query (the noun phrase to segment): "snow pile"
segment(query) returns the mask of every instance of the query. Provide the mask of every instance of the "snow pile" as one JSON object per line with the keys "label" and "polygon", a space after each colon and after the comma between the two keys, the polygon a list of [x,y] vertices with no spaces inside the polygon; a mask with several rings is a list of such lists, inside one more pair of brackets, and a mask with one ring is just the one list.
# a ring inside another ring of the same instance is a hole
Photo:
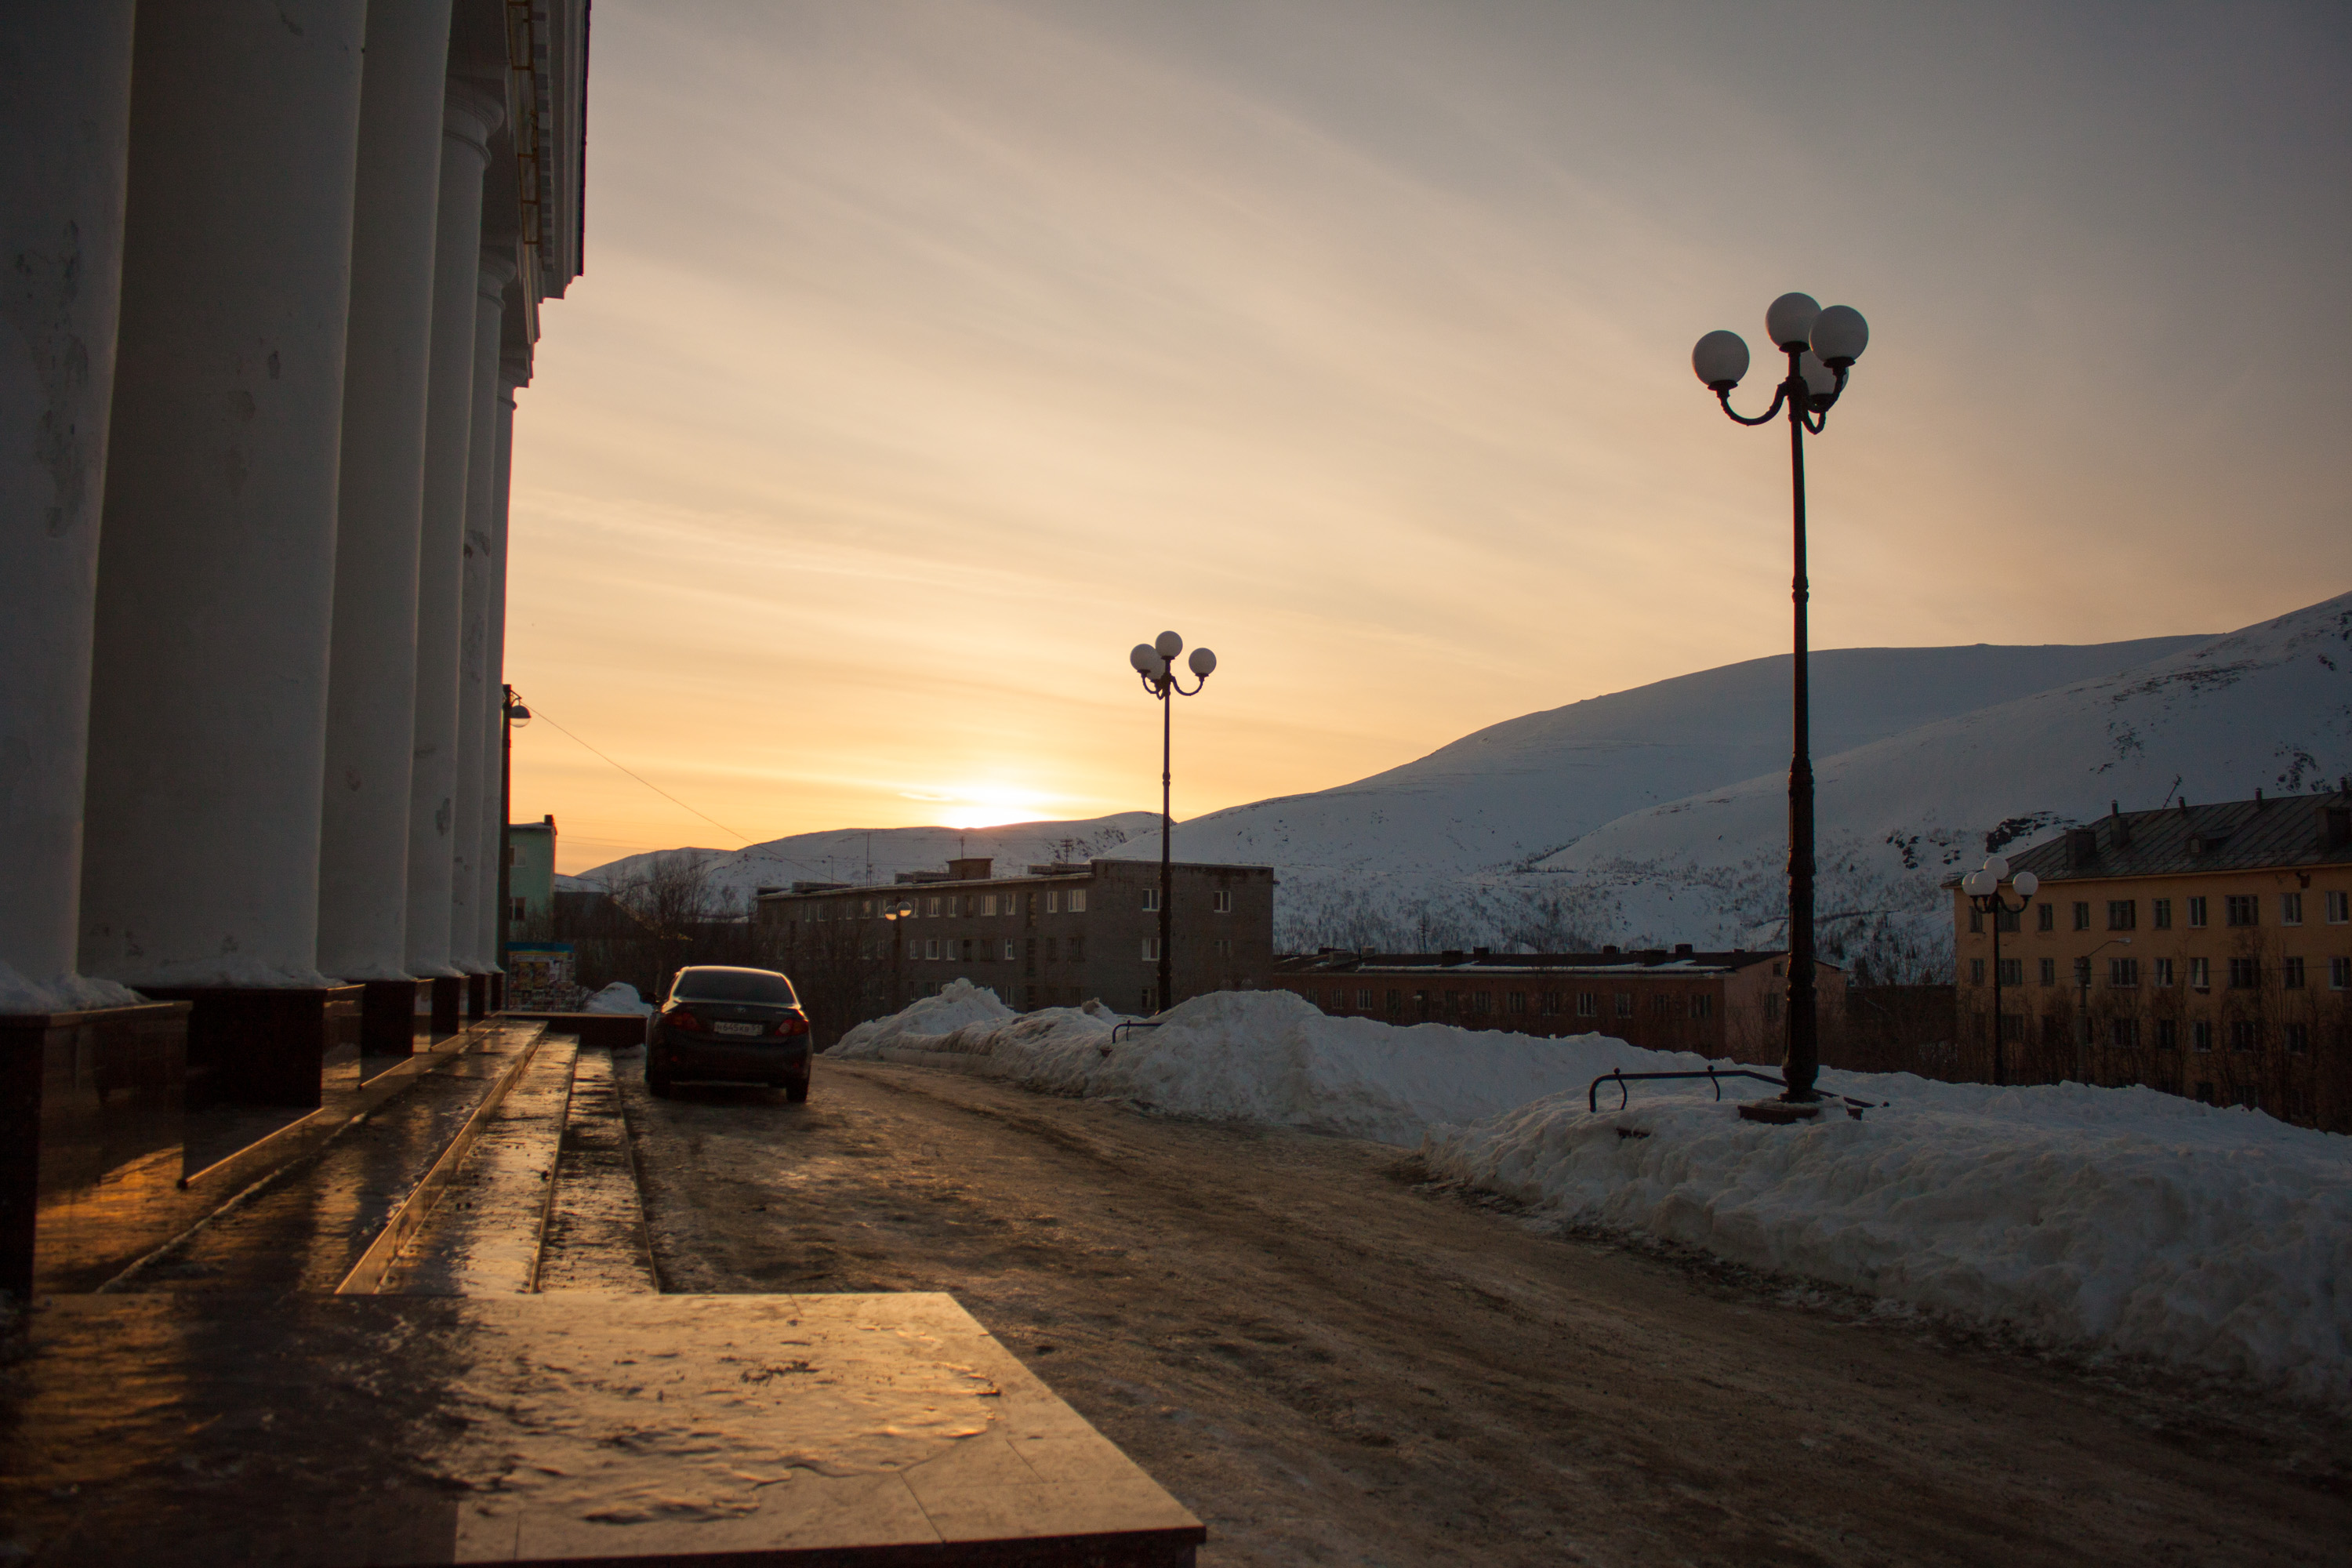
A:
{"label": "snow pile", "polygon": [[110,980],[68,973],[58,975],[46,984],[37,984],[5,963],[0,963],[0,1014],[32,1014],[90,1010],[136,1005],[146,1000],[135,992]]}
{"label": "snow pile", "polygon": [[1832,1114],[1808,1127],[1745,1123],[1731,1106],[1642,1094],[1626,1110],[1588,1114],[1583,1092],[1556,1095],[1472,1126],[1436,1130],[1423,1147],[1433,1172],[1612,1227],[1644,1231],[1734,1259],[2019,1330],[2042,1342],[2093,1343],[2199,1369],[2243,1376],[2339,1403],[2352,1400],[2352,1139],[2290,1127],[2252,1111],[2210,1107],[2143,1088],[2111,1089],[2069,1085],[2011,1089],[1937,1083],[1903,1075],[1825,1074],[1824,1085],[1893,1104],[1858,1121]]}
{"label": "snow pile", "polygon": [[595,1014],[632,1014],[645,1016],[655,1012],[654,1007],[642,1000],[634,986],[627,983],[614,982],[587,999],[581,1011]]}
{"label": "snow pile", "polygon": [[1399,1028],[1373,1019],[1330,1017],[1290,992],[1224,992],[1191,999],[1160,1016],[1160,1026],[1130,1030],[1114,1045],[1111,1035],[1124,1018],[1097,1003],[1015,1016],[990,992],[961,979],[896,1016],[854,1027],[833,1050],[835,1056],[943,1067],[1004,1079],[1040,1091],[1124,1100],[1166,1113],[1301,1127],[1411,1146],[1433,1124],[1472,1121],[1571,1088],[1580,1095],[1593,1077],[1619,1067],[1636,1071],[1702,1067],[1702,1058],[1642,1050],[1598,1034],[1551,1039],[1425,1023]]}

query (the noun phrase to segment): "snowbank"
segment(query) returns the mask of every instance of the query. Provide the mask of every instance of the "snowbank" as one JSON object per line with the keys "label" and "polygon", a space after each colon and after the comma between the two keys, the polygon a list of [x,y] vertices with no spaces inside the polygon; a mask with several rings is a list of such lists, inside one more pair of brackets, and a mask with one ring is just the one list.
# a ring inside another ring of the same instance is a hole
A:
{"label": "snowbank", "polygon": [[1837,1115],[1799,1129],[1741,1122],[1732,1106],[1640,1094],[1626,1110],[1588,1114],[1583,1092],[1550,1097],[1472,1126],[1437,1130],[1423,1146],[1433,1172],[1609,1226],[1649,1232],[1730,1258],[2019,1330],[2042,1342],[2092,1344],[2282,1386],[2305,1396],[2352,1403],[2352,1139],[2290,1127],[2252,1111],[2205,1106],[2148,1089],[1951,1085],[1897,1075],[1825,1074],[1823,1085],[1892,1104],[1856,1121]]}
{"label": "snowbank", "polygon": [[1112,1044],[1119,1016],[1097,1004],[1015,1015],[991,992],[957,980],[938,995],[848,1032],[834,1055],[930,1065],[1001,1078],[1041,1091],[1122,1100],[1160,1111],[1308,1128],[1420,1148],[1433,1173],[1601,1226],[1650,1233],[1731,1258],[2015,1330],[2044,1342],[2111,1348],[2352,1405],[2352,1139],[2296,1129],[2248,1110],[2208,1107],[2144,1088],[1952,1086],[1902,1075],[1824,1074],[1824,1086],[1885,1105],[1858,1121],[1835,1114],[1797,1128],[1743,1122],[1704,1085],[1636,1085],[1628,1109],[1588,1113],[1586,1086],[1600,1073],[1700,1067],[1700,1058],[1648,1052],[1599,1035],[1556,1039],[1326,1016],[1288,992],[1224,993],[1193,999]]}
{"label": "snowbank", "polygon": [[1611,1069],[1657,1070],[1704,1066],[1700,1058],[1644,1051],[1597,1034],[1553,1040],[1429,1023],[1400,1027],[1370,1019],[1330,1017],[1290,992],[1225,992],[1192,999],[1162,1014],[1160,1027],[1133,1029],[1114,1045],[1112,1029],[1126,1019],[1098,1004],[1014,1015],[990,992],[960,979],[899,1014],[850,1029],[831,1054],[942,1067],[998,1077],[1045,1092],[1121,1100],[1169,1113],[1311,1128],[1411,1147],[1431,1125],[1475,1120],[1573,1087],[1580,1094],[1592,1077]]}
{"label": "snowbank", "polygon": [[600,1014],[632,1014],[646,1016],[655,1012],[654,1007],[642,1000],[633,985],[627,983],[614,982],[587,999],[581,1011]]}
{"label": "snowbank", "polygon": [[37,984],[5,963],[0,963],[0,1013],[23,1014],[80,1011],[136,1005],[146,999],[131,990],[109,980],[69,973],[58,975],[45,984]]}

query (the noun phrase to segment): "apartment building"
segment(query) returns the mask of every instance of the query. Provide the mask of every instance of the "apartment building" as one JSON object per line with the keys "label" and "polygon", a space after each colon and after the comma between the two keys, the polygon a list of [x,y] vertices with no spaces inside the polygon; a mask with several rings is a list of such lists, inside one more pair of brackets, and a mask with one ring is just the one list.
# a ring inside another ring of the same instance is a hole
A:
{"label": "apartment building", "polygon": [[[951,859],[943,871],[907,873],[884,887],[805,882],[757,894],[757,921],[767,947],[803,988],[823,995],[843,1024],[886,1014],[960,977],[992,990],[1009,1005],[1024,1010],[1097,999],[1122,1012],[1154,1012],[1159,955],[1160,867],[1156,861],[1107,859],[1030,866],[1018,875],[996,875],[989,858]],[[1180,863],[1171,868],[1171,956],[1176,1000],[1219,990],[1263,988],[1271,978],[1274,875],[1270,867]]]}
{"label": "apartment building", "polygon": [[2352,991],[2352,791],[2328,793],[2112,813],[2009,857],[2013,871],[2032,871],[2042,885],[2021,914],[1982,913],[1951,883],[1962,1028],[1989,1042],[1995,976],[2000,981],[2001,1038],[2033,1078],[2149,1086],[2210,1102],[2250,1106],[2297,1122],[2343,1128],[2352,1123],[2347,1073],[2346,1003]]}
{"label": "apartment building", "polygon": [[[1422,953],[1357,952],[1330,949],[1280,961],[1275,981],[1331,1015],[1372,1016],[1392,1023],[1429,1022],[1551,1037],[1600,1032],[1648,1049],[1694,1051],[1714,1058],[1777,1065],[1782,1058],[1788,958],[1784,952],[1696,952],[1690,943],[1671,948],[1625,951],[1608,945],[1596,953],[1497,953],[1483,949]],[[1834,1018],[1844,1010],[1845,974],[1824,962],[1816,967],[1820,1015]]]}

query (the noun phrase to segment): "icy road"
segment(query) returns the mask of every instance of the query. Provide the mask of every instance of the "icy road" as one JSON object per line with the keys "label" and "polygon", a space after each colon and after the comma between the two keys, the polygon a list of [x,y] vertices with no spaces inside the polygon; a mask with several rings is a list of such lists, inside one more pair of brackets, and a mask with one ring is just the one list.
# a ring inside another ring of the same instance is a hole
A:
{"label": "icy road", "polygon": [[621,1066],[664,1289],[693,1291],[947,1290],[1211,1526],[1203,1563],[2335,1563],[2352,1536],[2352,1433],[2341,1420],[2179,1378],[2065,1365],[1844,1299],[1797,1299],[1785,1282],[1572,1235],[1433,1185],[1393,1147],[1276,1129],[1171,1121],[931,1069],[822,1059],[808,1106],[761,1091],[682,1088],[672,1101],[647,1098],[633,1054]]}

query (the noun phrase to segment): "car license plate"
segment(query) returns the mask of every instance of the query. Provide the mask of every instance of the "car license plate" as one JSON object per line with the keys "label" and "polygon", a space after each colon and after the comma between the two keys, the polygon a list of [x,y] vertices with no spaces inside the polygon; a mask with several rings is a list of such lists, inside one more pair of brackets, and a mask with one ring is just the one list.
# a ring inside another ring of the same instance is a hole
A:
{"label": "car license plate", "polygon": [[763,1032],[763,1026],[757,1023],[740,1022],[718,1022],[713,1025],[714,1033],[731,1036],[756,1036]]}

